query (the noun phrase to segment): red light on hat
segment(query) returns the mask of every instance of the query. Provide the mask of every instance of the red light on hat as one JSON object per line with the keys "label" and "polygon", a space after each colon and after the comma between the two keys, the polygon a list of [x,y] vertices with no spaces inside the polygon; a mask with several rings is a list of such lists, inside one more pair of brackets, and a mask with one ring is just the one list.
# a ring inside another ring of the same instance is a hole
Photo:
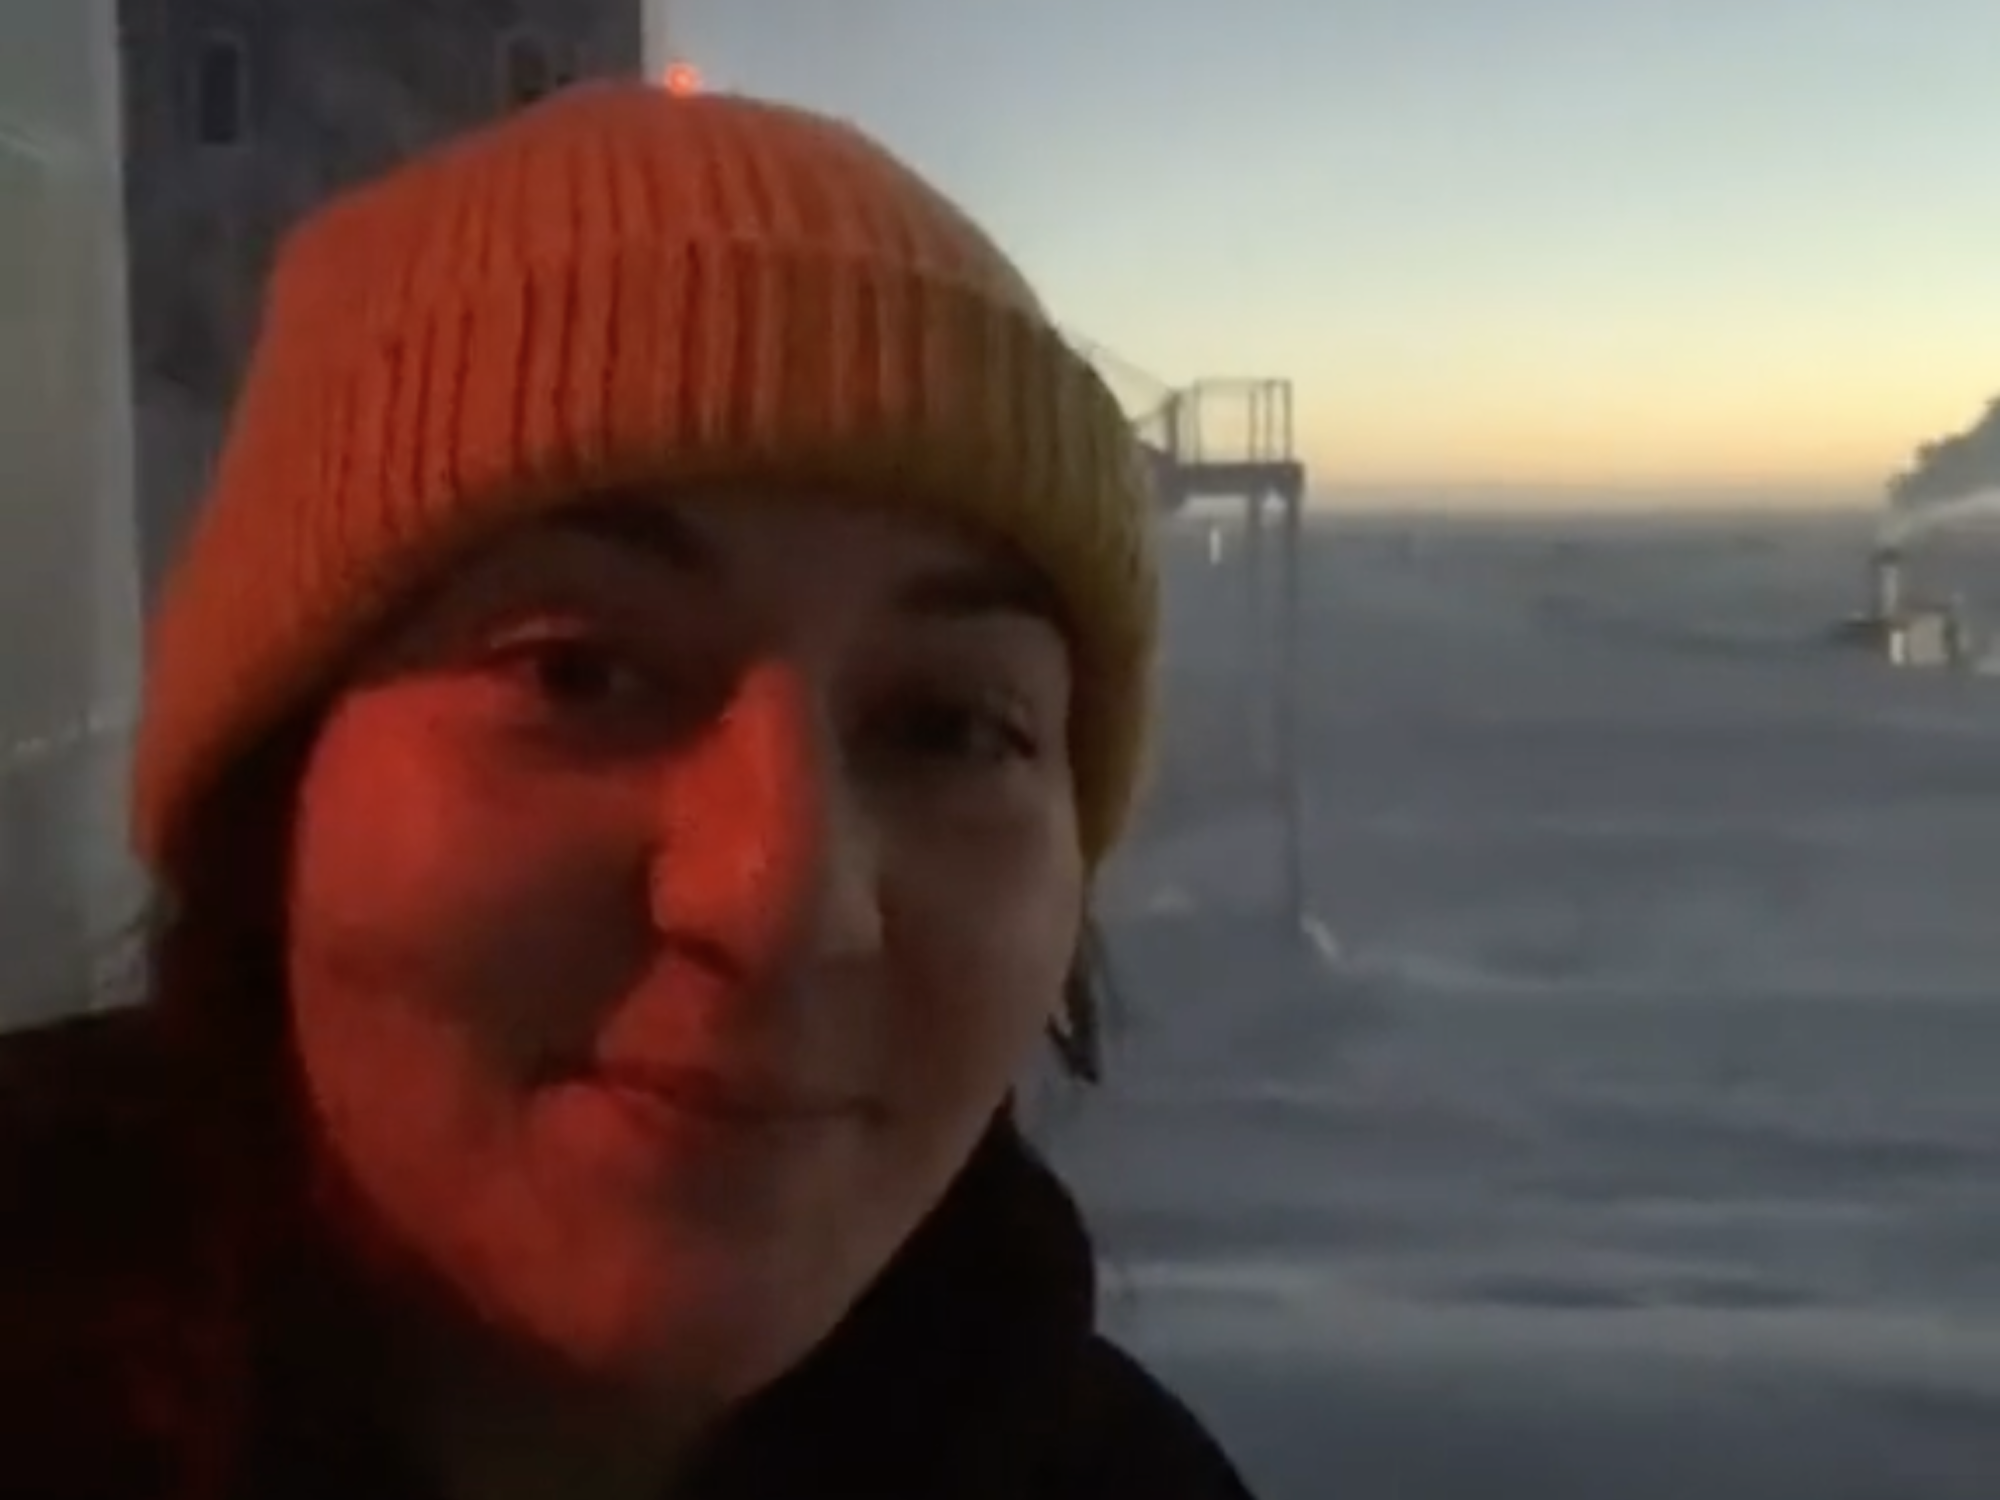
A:
{"label": "red light on hat", "polygon": [[694,96],[700,92],[702,83],[700,73],[692,64],[678,61],[668,65],[663,80],[666,91],[675,96],[685,98]]}

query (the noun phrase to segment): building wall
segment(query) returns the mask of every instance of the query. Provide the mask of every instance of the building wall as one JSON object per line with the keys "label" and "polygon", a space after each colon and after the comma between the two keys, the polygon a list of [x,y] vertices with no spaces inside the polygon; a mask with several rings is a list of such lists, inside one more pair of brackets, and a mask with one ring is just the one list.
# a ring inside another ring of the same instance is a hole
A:
{"label": "building wall", "polygon": [[73,1007],[84,1000],[96,942],[132,915],[137,891],[121,858],[123,755],[137,662],[127,324],[119,175],[120,141],[111,0],[0,0],[0,1030]]}
{"label": "building wall", "polygon": [[207,474],[251,338],[272,253],[289,224],[331,192],[377,173],[417,149],[517,106],[519,83],[551,87],[589,76],[638,76],[643,69],[642,0],[119,0],[125,79],[126,163],[135,376],[140,412],[140,509],[144,571],[150,585],[184,528]]}

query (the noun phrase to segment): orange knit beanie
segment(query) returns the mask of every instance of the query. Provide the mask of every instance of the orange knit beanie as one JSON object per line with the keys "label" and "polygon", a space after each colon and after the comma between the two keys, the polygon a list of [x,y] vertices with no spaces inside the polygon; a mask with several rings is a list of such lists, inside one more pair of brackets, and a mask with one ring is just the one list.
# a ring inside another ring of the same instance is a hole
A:
{"label": "orange knit beanie", "polygon": [[907,167],[853,128],[789,107],[620,84],[584,86],[428,154],[317,212],[291,236],[275,268],[263,326],[213,485],[154,616],[133,772],[134,841],[141,859],[168,880],[189,818],[236,760],[321,693],[361,637],[459,548],[512,521],[606,491],[759,485],[896,506],[970,527],[1010,545],[1046,575],[1069,612],[1078,673],[1072,750],[1085,854],[1101,858],[1126,819],[1145,749],[1157,604],[1151,509],[1134,439],[1108,389],[1054,329],[1020,275],[975,225]]}

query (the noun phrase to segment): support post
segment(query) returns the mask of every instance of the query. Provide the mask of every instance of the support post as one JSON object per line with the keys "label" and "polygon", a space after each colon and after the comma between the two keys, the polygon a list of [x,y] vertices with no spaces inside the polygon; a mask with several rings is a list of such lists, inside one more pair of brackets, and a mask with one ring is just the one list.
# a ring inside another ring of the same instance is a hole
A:
{"label": "support post", "polygon": [[1265,496],[1253,491],[1243,495],[1244,515],[1241,682],[1244,731],[1252,770],[1260,785],[1268,785],[1272,770],[1270,707],[1270,643],[1268,589],[1270,539],[1268,533]]}
{"label": "support post", "polygon": [[1294,485],[1283,493],[1278,671],[1276,677],[1277,740],[1280,757],[1279,785],[1283,848],[1283,896],[1287,918],[1294,927],[1302,927],[1309,913],[1305,864],[1306,822],[1301,711],[1302,636],[1300,615],[1303,532],[1303,492]]}

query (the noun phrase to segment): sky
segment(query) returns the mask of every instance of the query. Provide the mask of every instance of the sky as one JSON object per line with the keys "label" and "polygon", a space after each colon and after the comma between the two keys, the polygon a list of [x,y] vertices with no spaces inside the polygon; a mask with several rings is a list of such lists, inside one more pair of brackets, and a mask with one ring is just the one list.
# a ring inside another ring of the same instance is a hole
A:
{"label": "sky", "polygon": [[1299,445],[1319,485],[1334,488],[1596,495],[1749,495],[1773,502],[1872,501],[1919,441],[1969,424],[2000,381],[2000,0],[1006,0],[652,0],[668,47],[698,64],[710,86],[783,98],[852,118],[941,183],[1016,256],[1064,323],[1172,386],[1215,374],[1290,378]]}

